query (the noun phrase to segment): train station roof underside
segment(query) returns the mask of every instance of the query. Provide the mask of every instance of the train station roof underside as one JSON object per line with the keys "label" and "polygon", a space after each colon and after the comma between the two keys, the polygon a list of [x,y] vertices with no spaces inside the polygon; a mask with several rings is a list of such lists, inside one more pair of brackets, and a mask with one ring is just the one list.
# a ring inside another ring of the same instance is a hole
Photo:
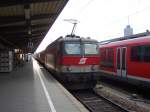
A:
{"label": "train station roof underside", "polygon": [[9,48],[7,49],[14,48],[19,48],[25,50],[28,48],[30,43],[34,43],[33,44],[32,52],[35,51],[38,46],[42,40],[57,18],[58,16],[65,6],[67,4],[68,0],[3,0],[1,1],[0,2],[0,48]]}

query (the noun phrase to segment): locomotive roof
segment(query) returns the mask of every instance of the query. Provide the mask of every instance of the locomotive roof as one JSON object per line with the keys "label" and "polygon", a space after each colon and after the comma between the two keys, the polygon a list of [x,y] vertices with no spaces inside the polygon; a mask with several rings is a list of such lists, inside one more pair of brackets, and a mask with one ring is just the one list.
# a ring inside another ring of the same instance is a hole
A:
{"label": "locomotive roof", "polygon": [[139,45],[137,44],[147,44],[145,43],[150,44],[150,36],[143,36],[145,37],[136,38],[124,40],[112,42],[101,45],[98,46],[102,47],[106,47],[119,46],[130,45],[135,44]]}
{"label": "locomotive roof", "polygon": [[[54,41],[45,48],[47,49],[49,47],[54,45],[58,42],[72,42],[70,41],[74,42],[77,41],[78,42],[83,41],[81,42],[85,41],[83,42],[89,42],[98,43],[98,41],[93,39],[87,38],[71,37],[67,37],[63,38],[64,37],[60,37]],[[45,51],[45,50],[44,49],[44,51]]]}
{"label": "locomotive roof", "polygon": [[59,41],[67,41],[65,42],[70,41],[68,42],[73,41],[78,41],[91,42],[97,42],[99,41],[92,39],[88,38],[84,38],[80,37],[82,38],[77,37],[79,38],[73,37],[74,38],[70,37],[67,37],[59,39]]}

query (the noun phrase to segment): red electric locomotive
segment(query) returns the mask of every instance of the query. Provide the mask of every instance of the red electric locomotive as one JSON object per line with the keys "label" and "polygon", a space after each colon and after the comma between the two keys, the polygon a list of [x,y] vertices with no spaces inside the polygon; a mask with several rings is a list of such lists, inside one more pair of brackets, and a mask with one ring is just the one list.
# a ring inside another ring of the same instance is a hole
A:
{"label": "red electric locomotive", "polygon": [[[55,77],[63,83],[67,88],[72,89],[87,89],[92,88],[96,85],[97,77],[98,79],[97,73],[99,70],[99,57],[98,42],[95,40],[87,38],[80,38],[75,36],[73,37],[66,37],[64,38],[62,37],[58,39],[48,46],[45,51],[42,52],[38,54],[38,56],[40,59],[41,60],[45,61],[44,62],[45,67],[51,71]],[[44,60],[43,58],[43,54],[45,55]]]}
{"label": "red electric locomotive", "polygon": [[150,87],[150,36],[145,36],[143,37],[133,38],[121,40],[122,41],[117,41],[106,43],[102,45],[100,45],[100,55],[101,59],[100,64],[100,70],[101,76],[109,77],[121,80],[125,80],[136,84],[143,84]]}

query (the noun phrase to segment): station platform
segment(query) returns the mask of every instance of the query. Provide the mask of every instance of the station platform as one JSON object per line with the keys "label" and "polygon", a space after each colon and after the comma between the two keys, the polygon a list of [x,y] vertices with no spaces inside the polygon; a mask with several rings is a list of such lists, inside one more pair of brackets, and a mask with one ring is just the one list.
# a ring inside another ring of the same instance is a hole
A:
{"label": "station platform", "polygon": [[88,112],[88,110],[81,104],[57,81],[51,76],[49,72],[48,72],[41,66],[38,63],[35,59],[31,59],[33,60],[25,63],[24,66],[18,67],[13,70],[13,72],[9,73],[0,73],[0,112]]}

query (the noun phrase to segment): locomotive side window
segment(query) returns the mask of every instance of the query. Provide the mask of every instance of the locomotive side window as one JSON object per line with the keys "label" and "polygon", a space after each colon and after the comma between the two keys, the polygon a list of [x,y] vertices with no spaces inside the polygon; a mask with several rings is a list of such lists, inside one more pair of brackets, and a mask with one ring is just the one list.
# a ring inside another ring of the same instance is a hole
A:
{"label": "locomotive side window", "polygon": [[105,48],[107,49],[102,49],[101,52],[100,56],[101,54],[101,64],[100,62],[101,66],[108,67],[112,67],[113,69],[114,65],[114,52],[113,48]]}
{"label": "locomotive side window", "polygon": [[143,47],[139,46],[135,46],[131,48],[131,61],[141,61],[141,48]]}
{"label": "locomotive side window", "polygon": [[98,54],[97,44],[84,44],[84,47],[85,55]]}
{"label": "locomotive side window", "polygon": [[78,55],[81,54],[81,45],[76,43],[71,43],[73,44],[69,43],[66,43],[64,47],[65,53],[66,54],[74,55]]}

